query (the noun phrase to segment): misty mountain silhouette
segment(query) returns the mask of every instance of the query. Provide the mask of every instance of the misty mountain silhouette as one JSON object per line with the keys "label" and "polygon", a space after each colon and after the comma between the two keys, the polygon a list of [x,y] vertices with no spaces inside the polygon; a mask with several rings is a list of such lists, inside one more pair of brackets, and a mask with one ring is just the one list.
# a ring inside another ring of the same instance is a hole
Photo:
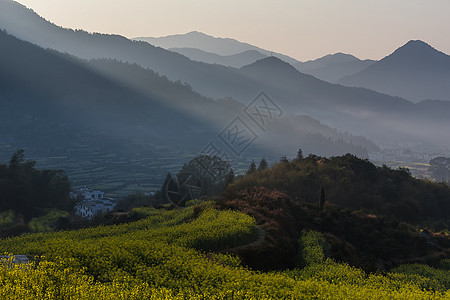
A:
{"label": "misty mountain silhouette", "polygon": [[[352,75],[362,70],[374,62],[370,60],[362,61],[351,55],[339,53],[325,56],[321,58],[303,63],[288,56],[273,52],[245,43],[240,42],[236,40],[227,38],[218,38],[196,31],[183,34],[179,34],[156,38],[152,37],[144,37],[136,38],[133,40],[145,41],[153,45],[158,46],[179,53],[188,57],[192,60],[228,66],[239,67],[252,63],[264,56],[273,56],[281,59],[291,64],[301,72],[312,75],[322,80],[334,83],[339,79],[345,76]],[[249,55],[249,50],[258,55]]]}
{"label": "misty mountain silhouette", "polygon": [[[195,62],[182,55],[142,42],[131,41],[119,35],[92,34],[82,31],[61,28],[47,21],[17,2],[6,0],[0,0],[0,28],[6,29],[8,33],[21,39],[35,44],[45,48],[49,48],[85,59],[106,58],[117,59],[124,62],[135,63],[150,69],[171,79],[189,83],[193,88],[207,96],[216,98],[228,96],[223,90],[222,85],[226,85],[226,81],[230,81],[237,85],[240,79],[236,77],[236,73],[234,69],[222,66]],[[253,98],[255,92],[251,94]]]}
{"label": "misty mountain silhouette", "polygon": [[[243,114],[244,105],[232,100],[213,101],[196,93],[187,85],[171,82],[166,78],[139,66],[108,59],[100,59],[86,62],[52,50],[46,50],[0,31],[0,129],[0,140],[7,141],[15,147],[25,147],[48,153],[49,149],[70,149],[76,145],[86,145],[91,148],[106,148],[117,155],[121,151],[131,151],[123,139],[137,141],[142,147],[150,145],[161,145],[185,151],[198,152],[221,132],[239,113]],[[295,153],[299,140],[308,151],[334,155],[350,152],[364,157],[368,153],[363,147],[377,147],[365,138],[340,133],[308,117],[285,116],[272,126],[267,128],[267,134],[254,149],[257,153],[271,144],[273,137],[277,138],[277,147],[263,151],[278,156],[282,153]]]}
{"label": "misty mountain silhouette", "polygon": [[278,101],[282,102],[286,110],[293,112],[301,113],[311,116],[316,119],[324,121],[331,126],[373,138],[380,141],[400,139],[428,142],[432,140],[441,141],[450,136],[445,128],[450,125],[450,121],[445,115],[450,113],[450,102],[442,102],[438,105],[431,101],[426,101],[419,104],[415,104],[402,98],[390,96],[362,88],[351,88],[322,81],[310,75],[303,74],[287,63],[274,57],[268,57],[240,69],[246,77],[262,84],[271,95],[276,95]]}
{"label": "misty mountain silhouette", "polygon": [[359,72],[375,62],[372,60],[361,60],[354,56],[349,54],[339,53],[324,56],[315,60],[312,60],[294,65],[298,70],[306,74],[308,74],[320,79],[331,83],[335,83],[344,76],[349,76]]}
{"label": "misty mountain silhouette", "polygon": [[[315,105],[321,109],[328,107],[327,111],[344,108],[354,108],[369,109],[374,111],[383,112],[396,107],[401,108],[408,107],[411,103],[404,99],[392,97],[373,92],[369,90],[349,88],[329,83],[318,79],[312,76],[300,72],[291,65],[275,57],[269,57],[258,61],[250,65],[245,66],[240,69],[247,77],[255,81],[263,83],[269,86],[275,87],[281,92],[292,94],[288,99],[286,96],[286,104],[291,106],[310,104]],[[294,107],[289,108],[294,110]],[[290,102],[287,102],[289,98]]]}
{"label": "misty mountain silhouette", "polygon": [[266,56],[270,56],[272,55],[277,57],[292,64],[299,63],[299,61],[286,55],[274,52],[246,43],[240,42],[234,39],[214,37],[197,31],[193,31],[185,34],[179,34],[160,37],[137,37],[132,40],[144,41],[156,46],[158,46],[166,49],[173,48],[195,48],[206,52],[213,53],[223,56],[228,56],[238,54],[250,50],[257,51]]}
{"label": "misty mountain silhouette", "polygon": [[246,65],[256,62],[256,61],[266,57],[266,56],[255,50],[249,50],[236,54],[232,55],[224,56],[194,48],[169,48],[168,50],[178,53],[187,57],[195,61],[207,63],[212,64],[217,64],[239,68]]}
{"label": "misty mountain silhouette", "polygon": [[[4,27],[13,35],[46,48],[50,47],[85,59],[106,58],[137,64],[144,68],[148,68],[175,81],[187,82],[194,91],[211,98],[217,99],[232,97],[245,105],[251,102],[260,91],[265,91],[285,111],[295,115],[308,115],[333,127],[360,135],[364,135],[379,140],[398,141],[402,139],[435,143],[447,137],[448,118],[442,119],[443,111],[450,112],[445,104],[437,106],[427,102],[422,103],[421,109],[406,100],[359,88],[353,88],[327,83],[309,75],[303,74],[287,63],[274,57],[268,57],[239,69],[217,65],[195,62],[182,55],[142,42],[131,41],[121,36],[94,34],[61,28],[48,22],[23,6],[13,1],[0,0],[0,28]],[[443,135],[429,134],[442,131]]]}
{"label": "misty mountain silhouette", "polygon": [[353,75],[341,79],[337,82],[348,86],[363,87],[372,89],[380,92],[398,96],[417,102],[421,100],[429,99],[450,100],[450,56],[435,49],[423,41],[416,40],[410,41],[403,46],[399,48],[390,55],[371,65],[362,71]]}
{"label": "misty mountain silhouette", "polygon": [[[130,87],[119,84],[114,80],[100,74],[86,63],[64,54],[51,50],[45,50],[0,31],[0,95],[1,135],[16,139],[18,144],[33,145],[37,147],[61,146],[67,143],[80,142],[71,139],[74,135],[82,136],[87,133],[90,137],[96,136],[106,144],[109,136],[123,136],[155,142],[166,145],[174,143],[174,133],[178,134],[176,140],[190,146],[186,141],[204,140],[207,136],[204,131],[209,128],[214,135],[217,130],[204,120],[173,108],[160,97],[142,93]],[[168,88],[173,91],[182,90],[183,98],[192,98],[200,104],[208,100],[196,95],[189,95],[189,88],[167,82]],[[165,93],[162,86],[159,93]]]}

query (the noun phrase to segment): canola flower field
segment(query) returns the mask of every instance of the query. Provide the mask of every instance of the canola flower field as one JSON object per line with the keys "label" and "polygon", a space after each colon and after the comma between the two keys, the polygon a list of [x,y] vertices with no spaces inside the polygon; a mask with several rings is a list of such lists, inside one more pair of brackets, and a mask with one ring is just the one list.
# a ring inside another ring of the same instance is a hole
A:
{"label": "canola flower field", "polygon": [[[402,266],[398,271],[384,274],[367,274],[361,270],[323,258],[313,236],[305,233],[302,243],[307,254],[306,265],[302,268],[286,271],[265,273],[250,270],[242,266],[237,257],[217,253],[216,251],[247,244],[257,239],[257,227],[254,218],[238,212],[214,210],[209,204],[195,219],[195,206],[181,210],[161,211],[150,209],[141,209],[140,213],[146,213],[146,218],[132,223],[110,226],[105,226],[65,232],[28,234],[0,241],[0,251],[11,254],[39,255],[28,264],[13,264],[11,258],[0,263],[0,299],[370,299],[450,299],[449,285],[450,271],[421,266]],[[424,275],[418,275],[415,269],[420,269]]]}

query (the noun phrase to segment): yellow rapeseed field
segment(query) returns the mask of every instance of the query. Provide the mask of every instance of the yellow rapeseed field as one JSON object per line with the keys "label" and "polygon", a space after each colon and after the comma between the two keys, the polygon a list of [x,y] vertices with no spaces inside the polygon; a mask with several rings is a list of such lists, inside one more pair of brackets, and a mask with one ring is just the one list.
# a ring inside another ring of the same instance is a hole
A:
{"label": "yellow rapeseed field", "polygon": [[12,258],[3,260],[0,266],[0,299],[450,299],[450,293],[445,284],[423,276],[400,273],[390,273],[383,275],[370,275],[358,269],[328,260],[291,271],[265,273],[253,271],[241,266],[237,257],[213,252],[253,242],[257,237],[256,223],[252,217],[233,211],[221,211],[208,208],[193,220],[194,208],[190,207],[182,210],[162,211],[147,209],[147,218],[133,223],[110,226],[105,226],[65,232],[29,234],[0,241],[0,250],[9,254],[39,255],[28,264],[13,264]]}

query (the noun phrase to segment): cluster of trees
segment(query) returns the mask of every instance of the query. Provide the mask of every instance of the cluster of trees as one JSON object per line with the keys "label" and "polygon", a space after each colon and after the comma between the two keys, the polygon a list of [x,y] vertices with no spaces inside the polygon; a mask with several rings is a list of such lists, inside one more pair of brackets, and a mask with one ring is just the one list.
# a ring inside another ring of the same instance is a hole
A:
{"label": "cluster of trees", "polygon": [[35,168],[36,162],[31,160],[25,160],[24,155],[24,150],[18,150],[12,156],[8,164],[0,164],[0,211],[12,210],[24,216],[27,222],[32,218],[44,214],[46,209],[58,209],[72,212],[74,203],[70,196],[71,184],[65,172],[60,170],[39,170]]}
{"label": "cluster of trees", "polygon": [[258,170],[254,164],[250,166],[248,174],[242,178],[238,178],[228,188],[237,191],[243,190],[256,186],[262,186],[284,192],[295,201],[304,202],[319,202],[319,206],[323,208],[325,201],[325,194],[327,202],[354,209],[367,209],[379,214],[394,216],[407,222],[418,223],[431,220],[436,221],[448,222],[449,218],[446,212],[450,211],[450,188],[445,184],[415,179],[407,169],[402,168],[394,170],[385,166],[377,167],[367,160],[359,158],[351,154],[329,158],[322,157],[311,154],[305,158],[300,151],[296,158],[290,161],[284,158],[270,168],[263,170]]}
{"label": "cluster of trees", "polygon": [[[258,167],[256,167],[256,164],[254,160],[253,159],[246,174],[248,175],[253,173],[257,171],[262,171],[268,168],[269,166],[267,161],[264,156],[259,163]],[[300,148],[297,153],[297,155],[294,161],[300,161],[305,158],[304,157],[302,149]],[[285,163],[289,162],[286,156],[284,155],[280,158],[280,162]]]}
{"label": "cluster of trees", "polygon": [[168,173],[161,189],[161,197],[163,202],[167,203],[171,203],[178,206],[183,206],[187,201],[204,196],[214,197],[220,195],[224,187],[232,183],[235,177],[234,172],[229,163],[217,156],[199,155],[183,165],[179,172],[174,176]]}
{"label": "cluster of trees", "polygon": [[430,165],[429,170],[433,178],[439,181],[450,183],[450,158],[442,157],[436,157],[430,161]]}

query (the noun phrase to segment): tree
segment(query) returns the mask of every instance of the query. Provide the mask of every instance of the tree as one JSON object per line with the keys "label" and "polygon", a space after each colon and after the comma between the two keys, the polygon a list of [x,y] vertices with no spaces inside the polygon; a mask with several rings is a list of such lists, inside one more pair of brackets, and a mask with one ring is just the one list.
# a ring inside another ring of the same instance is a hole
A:
{"label": "tree", "polygon": [[325,195],[324,186],[322,185],[320,190],[319,207],[321,211],[323,211],[325,203]]}
{"label": "tree", "polygon": [[9,162],[9,168],[12,169],[18,169],[20,166],[25,160],[24,159],[24,150],[22,149],[18,149],[12,156]]}
{"label": "tree", "polygon": [[286,156],[284,155],[280,158],[280,162],[284,163],[288,163],[289,162]]}
{"label": "tree", "polygon": [[248,175],[253,173],[256,172],[256,165],[253,159],[248,169],[247,174]]}
{"label": "tree", "polygon": [[297,153],[296,160],[299,161],[303,160],[304,158],[303,154],[302,149],[299,149]]}
{"label": "tree", "polygon": [[233,169],[231,169],[229,173],[226,175],[224,183],[224,188],[226,188],[226,187],[234,182],[235,177]]}
{"label": "tree", "polygon": [[28,171],[34,167],[36,163],[36,161],[30,160],[25,161],[24,150],[22,149],[18,149],[12,156],[9,162],[9,168],[13,170],[16,170],[22,167],[25,167]]}
{"label": "tree", "polygon": [[20,149],[13,154],[8,165],[0,165],[0,211],[11,209],[24,215],[26,221],[39,215],[44,209],[59,209],[69,211],[73,210],[74,202],[70,196],[70,191],[71,187],[70,182],[65,172],[60,170],[39,170],[35,169],[35,161],[29,160],[25,161],[24,150]]}
{"label": "tree", "polygon": [[177,175],[177,181],[181,184],[188,180],[189,184],[201,187],[203,195],[215,196],[220,194],[224,185],[226,176],[230,173],[231,166],[228,162],[223,160],[218,156],[199,155],[191,160],[183,166]]}
{"label": "tree", "polygon": [[268,168],[268,164],[265,158],[263,157],[260,162],[258,167],[258,171],[264,170]]}

